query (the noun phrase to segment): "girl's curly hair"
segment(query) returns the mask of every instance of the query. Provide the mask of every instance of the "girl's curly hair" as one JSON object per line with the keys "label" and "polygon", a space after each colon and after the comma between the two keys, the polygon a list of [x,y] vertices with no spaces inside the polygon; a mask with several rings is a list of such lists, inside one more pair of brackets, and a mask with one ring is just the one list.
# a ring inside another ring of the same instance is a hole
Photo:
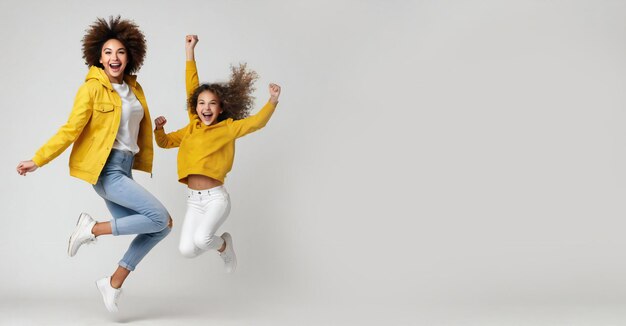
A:
{"label": "girl's curly hair", "polygon": [[138,71],[142,65],[146,54],[146,41],[144,35],[136,24],[130,20],[123,20],[119,15],[116,17],[110,16],[108,22],[103,18],[98,18],[87,30],[82,42],[83,57],[87,66],[103,67],[99,61],[101,57],[102,46],[110,39],[117,39],[127,48],[128,62],[123,74],[132,74]]}
{"label": "girl's curly hair", "polygon": [[251,93],[255,90],[254,84],[258,77],[256,71],[247,70],[246,62],[236,66],[231,66],[231,77],[228,83],[213,83],[203,84],[196,88],[188,100],[188,108],[191,114],[196,114],[197,101],[200,94],[205,91],[209,91],[216,95],[219,99],[219,104],[223,111],[217,118],[218,122],[231,118],[234,120],[242,119],[248,116],[252,107],[254,98]]}

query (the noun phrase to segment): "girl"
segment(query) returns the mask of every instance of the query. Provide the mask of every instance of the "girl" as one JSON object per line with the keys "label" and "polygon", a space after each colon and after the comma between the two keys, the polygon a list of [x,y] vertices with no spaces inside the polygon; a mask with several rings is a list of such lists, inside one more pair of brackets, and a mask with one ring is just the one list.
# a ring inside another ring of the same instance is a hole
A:
{"label": "girl", "polygon": [[230,233],[224,233],[220,236],[214,235],[229,215],[230,208],[230,197],[223,185],[226,174],[232,169],[234,154],[235,139],[255,131],[265,126],[274,112],[281,89],[276,83],[269,86],[270,98],[267,104],[255,115],[247,117],[252,103],[253,82],[258,78],[255,72],[246,70],[246,66],[233,67],[230,83],[222,84],[203,84],[199,86],[197,71],[194,59],[194,49],[199,39],[194,35],[188,35],[186,39],[186,85],[190,123],[180,130],[166,134],[163,128],[167,120],[161,116],[155,119],[155,133],[157,144],[163,148],[179,147],[178,160],[178,177],[180,182],[188,185],[188,200],[187,211],[182,228],[179,249],[184,256],[192,258],[208,250],[217,250],[224,261],[227,272],[234,272],[237,262]]}
{"label": "girl", "polygon": [[69,119],[50,140],[37,151],[31,160],[20,162],[16,171],[23,176],[48,163],[62,153],[70,144],[74,143],[69,162],[70,174],[92,184],[95,190],[104,200],[113,217],[110,221],[97,222],[87,213],[80,214],[76,227],[69,240],[68,256],[74,256],[82,244],[95,242],[98,236],[110,234],[115,236],[137,234],[112,276],[98,280],[96,284],[102,295],[106,307],[111,313],[118,310],[117,301],[121,291],[121,287],[128,275],[154,246],[170,233],[171,219],[165,207],[151,194],[133,180],[131,168],[150,173],[152,169],[153,152],[151,120],[143,91],[133,74],[141,68],[146,52],[146,45],[144,36],[135,23],[128,20],[121,20],[119,16],[108,20],[98,18],[90,27],[83,39],[83,56],[89,68],[85,83],[79,88]]}

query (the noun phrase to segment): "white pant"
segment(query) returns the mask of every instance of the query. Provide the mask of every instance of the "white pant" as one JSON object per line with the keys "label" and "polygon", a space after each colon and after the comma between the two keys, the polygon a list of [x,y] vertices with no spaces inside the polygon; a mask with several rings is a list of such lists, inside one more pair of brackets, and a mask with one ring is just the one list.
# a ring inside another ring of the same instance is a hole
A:
{"label": "white pant", "polygon": [[215,235],[218,229],[224,222],[228,216],[230,211],[230,200],[229,195],[223,185],[206,190],[196,190],[188,189],[187,211],[185,217],[182,227],[179,249],[182,255],[189,258],[195,257],[208,250],[219,249],[223,245],[224,241],[221,237]]}

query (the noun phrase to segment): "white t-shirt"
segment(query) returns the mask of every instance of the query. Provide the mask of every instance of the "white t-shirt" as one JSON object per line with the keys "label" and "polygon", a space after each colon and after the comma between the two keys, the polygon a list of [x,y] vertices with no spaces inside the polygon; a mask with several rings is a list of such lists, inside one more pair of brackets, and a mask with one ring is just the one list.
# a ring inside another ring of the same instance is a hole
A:
{"label": "white t-shirt", "polygon": [[139,152],[139,148],[137,144],[138,134],[141,120],[143,119],[144,113],[143,108],[133,92],[127,84],[124,82],[121,84],[112,83],[112,86],[122,99],[122,111],[120,123],[116,138],[112,148],[129,151],[135,154]]}

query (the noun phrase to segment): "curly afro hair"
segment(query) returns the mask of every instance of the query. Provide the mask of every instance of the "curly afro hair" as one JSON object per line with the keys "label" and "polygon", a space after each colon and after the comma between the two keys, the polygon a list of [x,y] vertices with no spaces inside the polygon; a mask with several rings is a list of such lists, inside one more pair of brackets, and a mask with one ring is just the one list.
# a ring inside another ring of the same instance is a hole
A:
{"label": "curly afro hair", "polygon": [[124,72],[126,74],[132,74],[138,71],[142,65],[146,54],[146,41],[144,35],[135,23],[130,20],[122,20],[120,16],[115,17],[111,16],[108,21],[102,18],[98,18],[87,30],[82,42],[83,57],[87,66],[103,67],[99,61],[101,57],[102,46],[110,39],[117,39],[126,47],[128,56],[128,63]]}
{"label": "curly afro hair", "polygon": [[219,104],[223,111],[218,117],[217,122],[231,118],[235,120],[243,119],[249,115],[254,99],[251,93],[255,90],[254,84],[258,77],[256,71],[247,70],[247,65],[244,63],[236,67],[231,65],[231,77],[229,82],[225,83],[215,83],[203,84],[196,88],[188,100],[188,108],[191,114],[197,114],[196,111],[198,96],[205,91],[209,91],[216,95],[219,99]]}

